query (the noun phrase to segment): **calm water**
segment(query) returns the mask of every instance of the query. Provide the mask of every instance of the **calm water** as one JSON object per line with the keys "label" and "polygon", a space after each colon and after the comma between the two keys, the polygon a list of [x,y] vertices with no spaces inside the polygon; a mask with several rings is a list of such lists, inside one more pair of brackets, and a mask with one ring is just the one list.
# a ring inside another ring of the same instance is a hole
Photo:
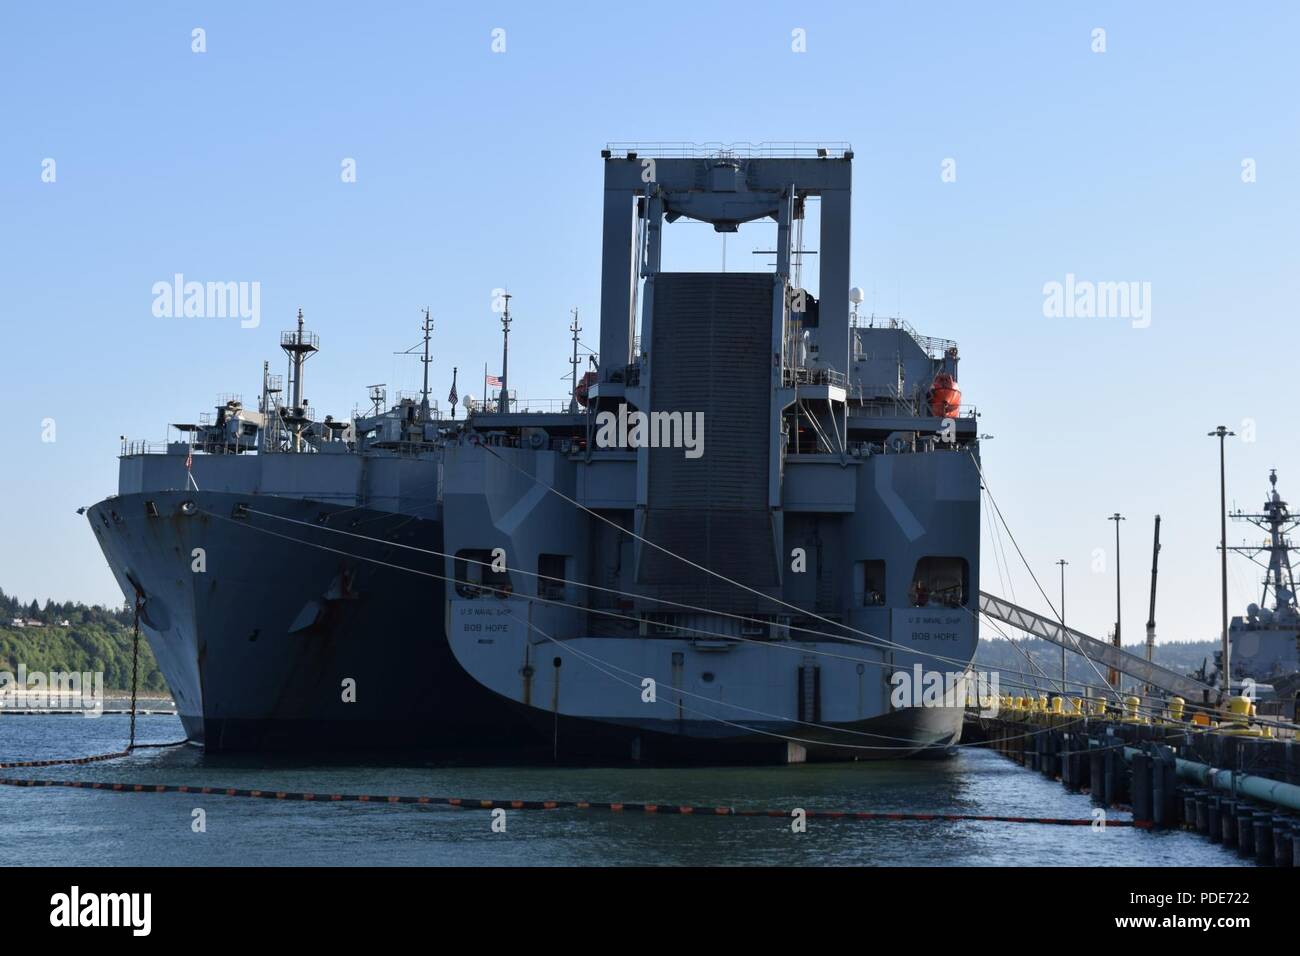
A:
{"label": "calm water", "polygon": [[[400,805],[310,804],[186,794],[119,794],[89,791],[0,787],[0,864],[99,865],[319,864],[324,865],[783,865],[1239,865],[1239,857],[1191,834],[987,823],[809,821],[807,833],[793,835],[788,821],[768,818],[664,817],[573,810],[508,812],[506,834],[491,833],[488,811]],[[965,749],[950,760],[741,769],[658,769],[448,768],[390,763],[343,767],[248,758],[206,757],[194,747],[141,751],[129,758],[80,767],[0,771],[5,776],[224,786],[296,791],[442,795],[504,799],[576,799],[763,807],[1089,817],[1090,801],[982,749]],[[127,717],[9,716],[0,717],[0,761],[101,753],[120,748],[127,735]],[[185,736],[176,717],[152,716],[137,719],[140,742],[177,740]],[[192,809],[206,810],[207,833],[191,832]]]}

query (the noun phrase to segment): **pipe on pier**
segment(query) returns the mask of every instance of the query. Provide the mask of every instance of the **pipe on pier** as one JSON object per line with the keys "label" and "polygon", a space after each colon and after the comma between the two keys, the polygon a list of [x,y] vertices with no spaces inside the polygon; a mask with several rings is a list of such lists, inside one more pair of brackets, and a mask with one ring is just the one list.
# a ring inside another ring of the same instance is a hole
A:
{"label": "pipe on pier", "polygon": [[[1227,793],[1235,793],[1300,812],[1300,786],[1253,775],[1237,774],[1225,769],[1216,769],[1202,763],[1176,758],[1177,773],[1180,778]],[[1124,750],[1125,757],[1131,759],[1142,752],[1127,746]]]}

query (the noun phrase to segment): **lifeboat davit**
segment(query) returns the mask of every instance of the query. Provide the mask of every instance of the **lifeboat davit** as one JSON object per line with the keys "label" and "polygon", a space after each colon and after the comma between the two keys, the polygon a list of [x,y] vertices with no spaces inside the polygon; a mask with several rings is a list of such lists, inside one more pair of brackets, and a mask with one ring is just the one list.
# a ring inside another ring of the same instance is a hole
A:
{"label": "lifeboat davit", "polygon": [[597,372],[593,371],[587,371],[578,382],[574,390],[574,397],[581,406],[586,407],[588,403],[588,388],[597,381]]}
{"label": "lifeboat davit", "polygon": [[945,372],[940,372],[934,379],[930,394],[930,410],[934,416],[944,418],[955,417],[960,410],[961,394],[956,382],[951,375]]}

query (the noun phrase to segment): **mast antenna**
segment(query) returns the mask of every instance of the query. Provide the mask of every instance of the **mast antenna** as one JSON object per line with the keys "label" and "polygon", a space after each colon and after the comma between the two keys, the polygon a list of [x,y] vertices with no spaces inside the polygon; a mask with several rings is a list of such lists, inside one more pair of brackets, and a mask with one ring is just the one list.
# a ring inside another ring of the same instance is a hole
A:
{"label": "mast antenna", "polygon": [[504,292],[502,296],[504,303],[503,313],[501,319],[503,335],[503,356],[500,397],[498,410],[503,413],[509,413],[508,382],[508,342],[509,328],[512,321],[509,309],[509,302],[512,297],[510,293]]}
{"label": "mast antenna", "polygon": [[433,323],[430,314],[430,310],[427,306],[424,311],[424,320],[422,325],[423,335],[423,353],[421,360],[423,367],[423,379],[421,409],[421,419],[427,422],[430,418],[429,385],[429,367],[432,360],[429,353],[430,345],[430,338],[433,327]]}
{"label": "mast antenna", "polygon": [[573,414],[578,412],[578,405],[576,397],[577,379],[577,371],[579,363],[578,352],[579,341],[578,334],[581,330],[578,320],[579,311],[576,307],[571,310],[573,320],[570,330],[572,334],[572,356],[570,360],[571,368],[571,399],[569,405],[569,412]]}

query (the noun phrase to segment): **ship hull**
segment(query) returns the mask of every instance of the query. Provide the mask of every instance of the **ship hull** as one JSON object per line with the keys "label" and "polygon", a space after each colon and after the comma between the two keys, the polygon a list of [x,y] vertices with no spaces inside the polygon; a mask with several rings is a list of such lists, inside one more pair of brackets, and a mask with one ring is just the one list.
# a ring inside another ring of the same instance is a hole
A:
{"label": "ship hull", "polygon": [[88,509],[88,519],[127,600],[143,595],[141,627],[172,693],[186,734],[210,752],[346,753],[400,751],[446,761],[488,763],[559,763],[752,764],[820,760],[887,759],[943,752],[960,737],[962,713],[958,708],[911,708],[818,730],[775,721],[727,727],[716,722],[668,720],[636,724],[554,712],[504,697],[476,680],[458,661],[447,640],[445,568],[437,553],[444,548],[441,522],[411,515],[329,505],[305,499],[175,491],[132,494],[108,499]]}
{"label": "ship hull", "polygon": [[[413,750],[463,757],[541,753],[545,741],[461,669],[449,652],[443,634],[443,584],[438,560],[421,552],[366,540],[381,539],[432,551],[441,547],[441,523],[412,516],[327,506],[314,501],[204,493],[157,492],[111,498],[87,512],[109,564],[129,601],[139,588],[146,595],[141,625],[174,697],[187,735],[210,751],[308,751]],[[186,500],[196,505],[192,516],[180,511]],[[231,517],[246,503],[245,517]]]}

